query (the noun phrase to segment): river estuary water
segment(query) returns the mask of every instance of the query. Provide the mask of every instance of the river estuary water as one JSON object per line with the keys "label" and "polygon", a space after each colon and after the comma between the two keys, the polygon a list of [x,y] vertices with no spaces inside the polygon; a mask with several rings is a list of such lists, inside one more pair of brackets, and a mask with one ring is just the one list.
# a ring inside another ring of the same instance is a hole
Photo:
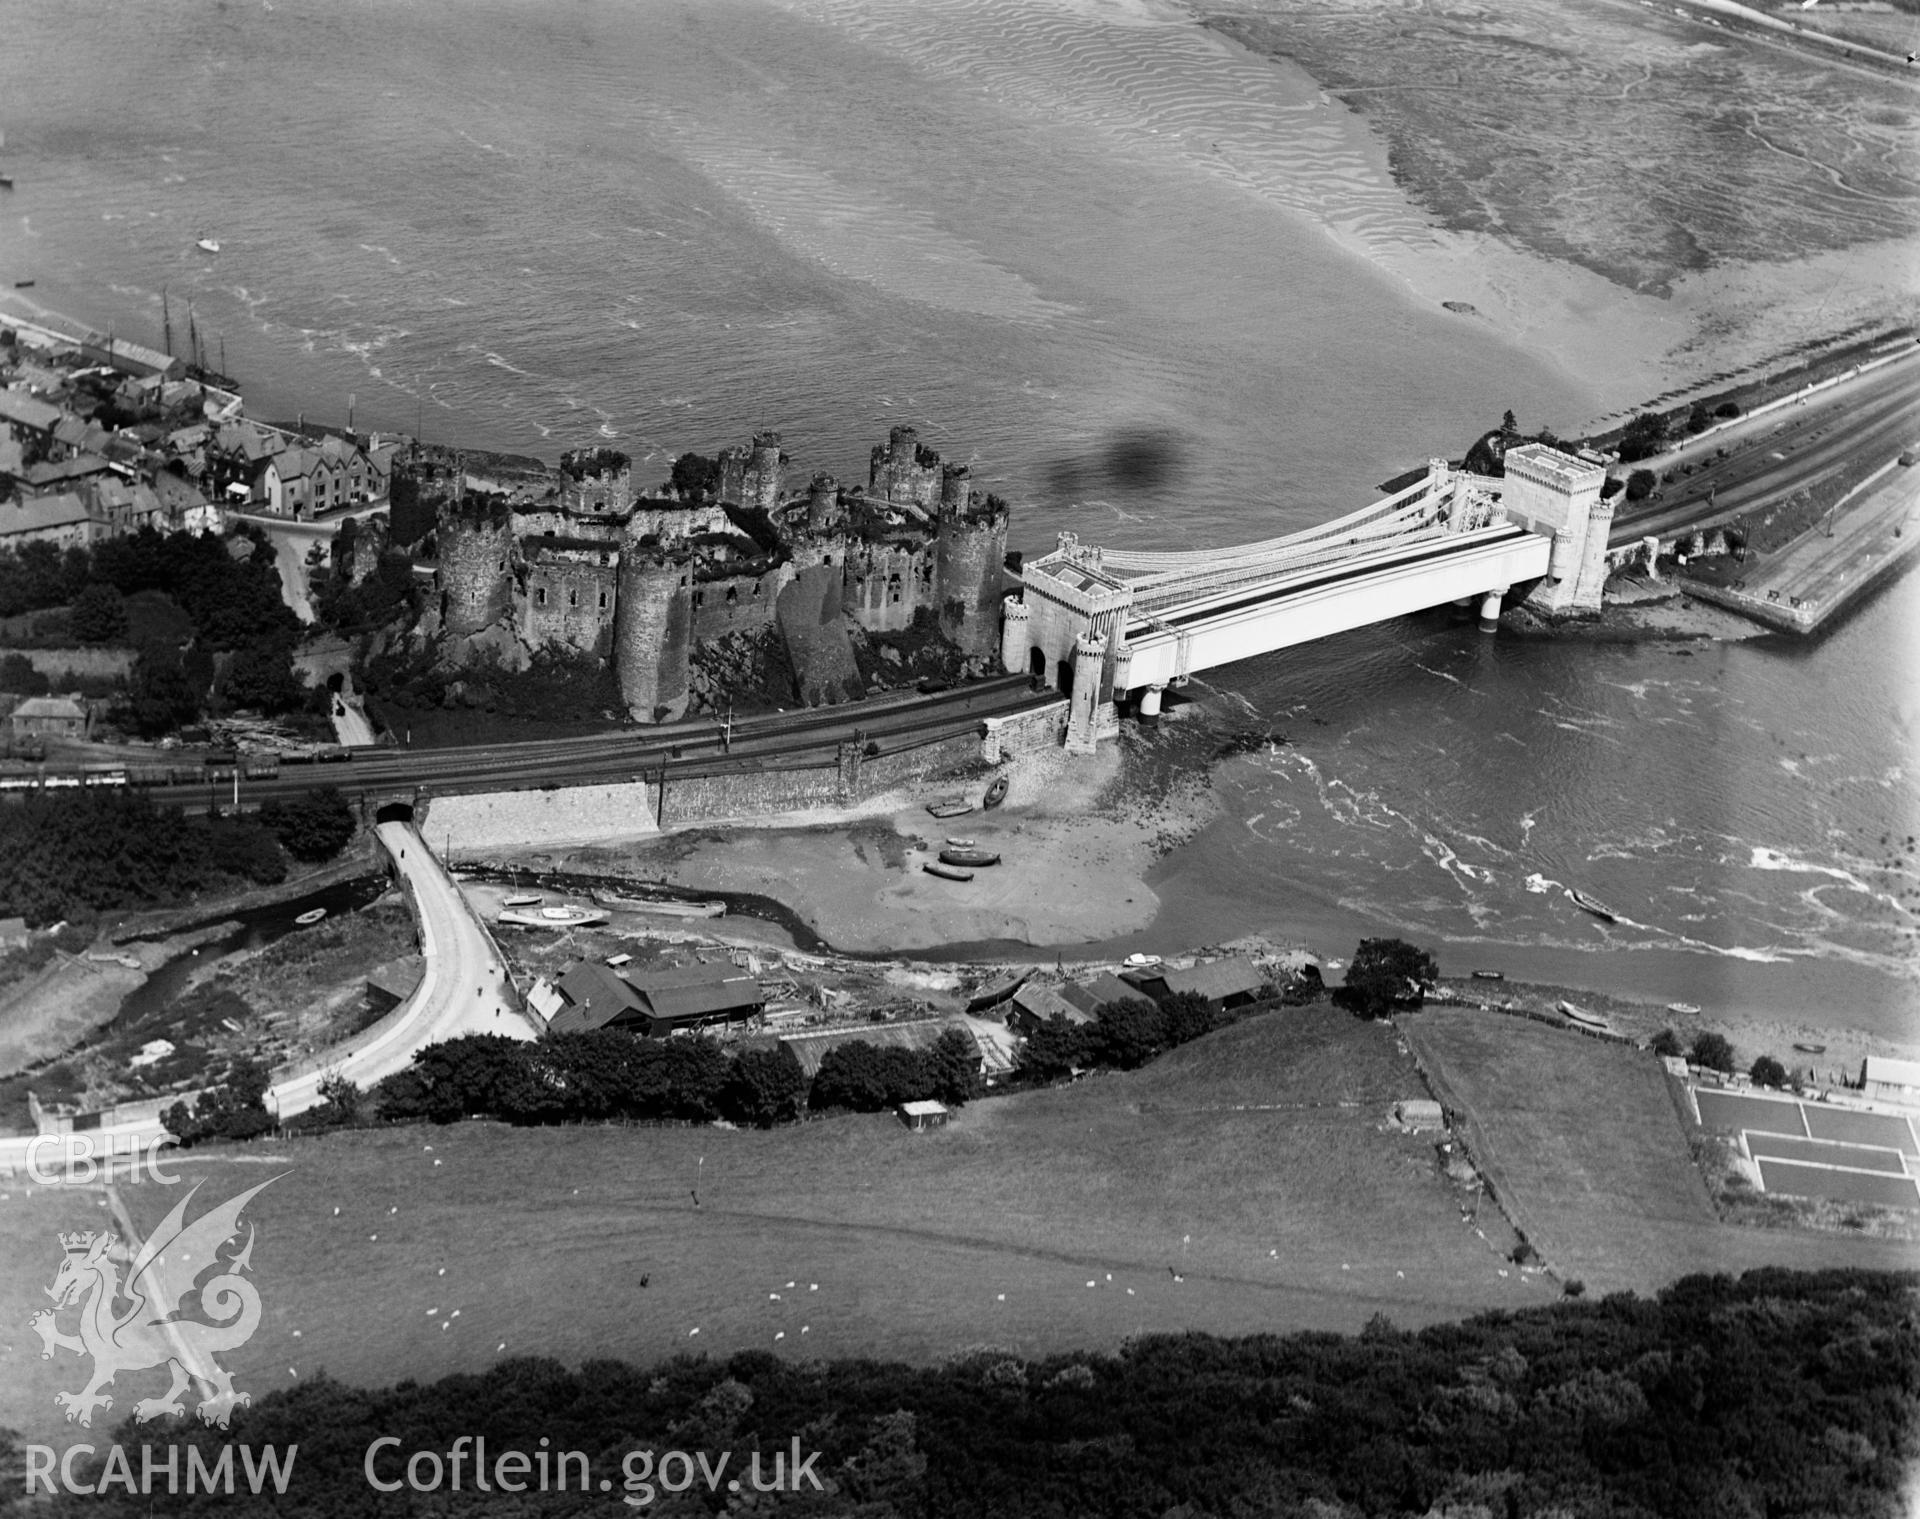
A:
{"label": "river estuary water", "polygon": [[[1014,545],[1040,550],[1063,528],[1119,546],[1228,544],[1308,524],[1360,504],[1383,478],[1439,452],[1456,455],[1506,408],[1566,431],[1640,399],[1624,379],[1418,300],[1390,270],[1420,256],[1424,225],[1386,179],[1379,146],[1305,74],[1253,59],[1157,5],[990,0],[892,4],[479,0],[454,8],[392,0],[12,0],[0,63],[0,165],[19,185],[0,205],[0,284],[12,309],[43,307],[157,343],[164,287],[180,334],[188,312],[261,415],[343,418],[473,445],[543,453],[606,440],[664,476],[668,458],[778,426],[798,469],[861,477],[867,448],[903,421],[1015,501]],[[1358,933],[1394,931],[1440,947],[1444,961],[1910,1038],[1916,1010],[1913,679],[1920,592],[1910,577],[1811,648],[1762,643],[1673,650],[1484,639],[1438,619],[1404,621],[1213,674],[1210,687],[1294,740],[1220,767],[1221,819],[1160,867],[1159,948],[1263,929],[1346,955]],[[1632,921],[1608,928],[1570,908],[1558,884],[1583,885]],[[1146,434],[1148,468],[1114,469],[1116,440]]]}

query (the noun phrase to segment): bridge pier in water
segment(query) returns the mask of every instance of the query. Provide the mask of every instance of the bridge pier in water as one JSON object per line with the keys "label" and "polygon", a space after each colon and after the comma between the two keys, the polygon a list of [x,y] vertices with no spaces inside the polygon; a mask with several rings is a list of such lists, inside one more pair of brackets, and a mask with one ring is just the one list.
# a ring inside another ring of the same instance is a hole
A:
{"label": "bridge pier in water", "polygon": [[1478,625],[1481,632],[1492,633],[1496,631],[1502,607],[1502,599],[1507,588],[1503,587],[1487,592],[1481,600]]}

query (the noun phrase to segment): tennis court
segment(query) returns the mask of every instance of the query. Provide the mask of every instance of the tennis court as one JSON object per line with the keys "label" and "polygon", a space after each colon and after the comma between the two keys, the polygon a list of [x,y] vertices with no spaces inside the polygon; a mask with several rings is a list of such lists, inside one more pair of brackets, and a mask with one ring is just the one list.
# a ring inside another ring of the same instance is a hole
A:
{"label": "tennis court", "polygon": [[1766,1192],[1829,1200],[1842,1203],[1877,1205],[1907,1209],[1920,1209],[1920,1188],[1912,1178],[1858,1170],[1839,1170],[1762,1157],[1758,1161]]}
{"label": "tennis court", "polygon": [[1765,1158],[1827,1165],[1903,1176],[1908,1173],[1898,1152],[1889,1149],[1832,1143],[1749,1131],[1745,1136],[1750,1154],[1756,1159]]}
{"label": "tennis court", "polygon": [[1810,1134],[1817,1139],[1880,1146],[1898,1150],[1905,1155],[1920,1157],[1920,1149],[1909,1121],[1903,1116],[1891,1113],[1862,1112],[1820,1104],[1805,1104],[1802,1110]]}
{"label": "tennis court", "polygon": [[1807,1130],[1801,1118],[1801,1104],[1790,1100],[1780,1100],[1699,1088],[1693,1091],[1704,1128],[1728,1133],[1755,1132],[1807,1138]]}

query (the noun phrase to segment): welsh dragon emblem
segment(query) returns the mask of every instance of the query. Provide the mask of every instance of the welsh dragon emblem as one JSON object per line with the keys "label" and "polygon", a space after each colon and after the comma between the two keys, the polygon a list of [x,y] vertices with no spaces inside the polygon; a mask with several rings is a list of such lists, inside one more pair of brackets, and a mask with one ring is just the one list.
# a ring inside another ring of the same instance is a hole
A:
{"label": "welsh dragon emblem", "polygon": [[[165,1396],[136,1401],[133,1416],[141,1422],[185,1412],[181,1397],[193,1380],[212,1392],[196,1408],[203,1421],[227,1428],[233,1408],[252,1400],[233,1388],[232,1376],[214,1360],[214,1354],[243,1345],[257,1329],[262,1314],[258,1291],[247,1277],[254,1240],[249,1224],[245,1246],[223,1258],[217,1253],[238,1235],[240,1213],[276,1176],[187,1222],[186,1211],[203,1182],[186,1193],[133,1257],[123,1289],[118,1273],[128,1254],[113,1232],[60,1234],[64,1256],[52,1285],[45,1290],[56,1306],[33,1315],[29,1325],[43,1340],[43,1358],[51,1358],[56,1347],[93,1360],[93,1375],[84,1390],[54,1394],[69,1420],[91,1427],[95,1410],[113,1406],[104,1390],[120,1372],[170,1366],[172,1382]],[[60,1332],[55,1321],[61,1310],[78,1306],[78,1335]],[[185,1304],[197,1308],[197,1317],[185,1317]]]}

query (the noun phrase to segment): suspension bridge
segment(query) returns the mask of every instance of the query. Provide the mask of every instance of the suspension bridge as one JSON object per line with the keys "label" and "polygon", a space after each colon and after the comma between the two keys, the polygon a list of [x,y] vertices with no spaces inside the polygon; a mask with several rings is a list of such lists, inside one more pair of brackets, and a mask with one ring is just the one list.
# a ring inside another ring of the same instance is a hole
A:
{"label": "suspension bridge", "polygon": [[1479,602],[1480,625],[1491,632],[1510,588],[1532,582],[1534,600],[1551,610],[1598,605],[1611,507],[1599,499],[1605,468],[1535,443],[1508,452],[1504,479],[1461,474],[1435,459],[1422,479],[1394,494],[1319,526],[1251,544],[1189,551],[1115,550],[1086,545],[1064,532],[1055,550],[1022,566],[1020,596],[1007,602],[1002,651],[1005,669],[1041,677],[1071,697],[1068,748],[1084,749],[1117,726],[1117,704],[1131,704],[1142,717],[1157,714],[1162,693],[1198,672],[1442,604]]}

